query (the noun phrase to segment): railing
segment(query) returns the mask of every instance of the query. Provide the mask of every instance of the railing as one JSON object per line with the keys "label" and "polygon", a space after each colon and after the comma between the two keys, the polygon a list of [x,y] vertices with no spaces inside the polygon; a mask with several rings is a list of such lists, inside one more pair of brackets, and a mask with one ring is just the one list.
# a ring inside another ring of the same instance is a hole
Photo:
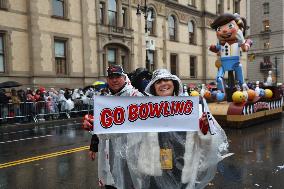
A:
{"label": "railing", "polygon": [[70,100],[58,102],[50,101],[26,102],[22,102],[17,104],[7,103],[9,104],[0,104],[0,123],[13,123],[32,122],[36,122],[48,120],[68,119],[74,117],[81,116],[85,114],[92,113],[93,109],[93,100],[91,99],[82,100],[76,99],[73,101]]}

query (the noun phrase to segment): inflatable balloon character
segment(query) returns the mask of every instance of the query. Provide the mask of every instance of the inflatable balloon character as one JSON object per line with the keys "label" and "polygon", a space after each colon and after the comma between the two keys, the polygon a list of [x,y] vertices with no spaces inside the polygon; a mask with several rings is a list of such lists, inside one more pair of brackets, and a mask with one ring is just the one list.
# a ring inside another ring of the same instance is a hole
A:
{"label": "inflatable balloon character", "polygon": [[237,91],[233,93],[232,98],[232,99],[235,104],[239,104],[245,102],[246,98],[245,100],[245,94],[244,96],[243,92],[239,91]]}
{"label": "inflatable balloon character", "polygon": [[199,96],[199,92],[195,90],[193,91],[191,91],[190,96]]}
{"label": "inflatable balloon character", "polygon": [[210,100],[211,98],[211,92],[209,90],[205,90],[204,97],[206,100]]}
{"label": "inflatable balloon character", "polygon": [[248,97],[248,101],[253,101],[256,95],[256,92],[254,90],[250,89],[247,90]]}
{"label": "inflatable balloon character", "polygon": [[265,93],[265,97],[269,99],[272,98],[273,94],[273,92],[269,89],[265,89],[264,92]]}
{"label": "inflatable balloon character", "polygon": [[221,15],[215,19],[211,26],[216,32],[217,37],[218,41],[216,45],[211,45],[209,50],[218,54],[221,64],[218,70],[216,79],[217,83],[217,87],[221,92],[225,93],[224,75],[227,70],[230,73],[235,72],[235,77],[238,82],[238,85],[241,86],[244,82],[242,67],[240,60],[240,50],[247,52],[250,48],[253,42],[249,39],[245,40],[244,38],[246,29],[248,29],[245,18],[240,17],[240,15],[236,13],[234,14],[226,13]]}

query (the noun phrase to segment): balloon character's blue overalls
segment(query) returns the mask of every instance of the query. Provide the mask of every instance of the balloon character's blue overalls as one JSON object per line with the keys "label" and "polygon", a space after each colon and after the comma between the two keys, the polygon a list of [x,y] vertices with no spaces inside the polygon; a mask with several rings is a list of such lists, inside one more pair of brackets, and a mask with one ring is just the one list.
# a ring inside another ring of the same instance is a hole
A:
{"label": "balloon character's blue overalls", "polygon": [[218,90],[223,91],[221,92],[225,93],[225,88],[223,80],[224,79],[224,75],[226,71],[235,71],[235,77],[241,87],[244,82],[242,69],[242,65],[240,63],[240,44],[237,42],[230,44],[226,42],[225,44],[217,44],[216,47],[219,52],[220,52],[220,56],[221,66],[219,67],[216,79],[217,85]]}

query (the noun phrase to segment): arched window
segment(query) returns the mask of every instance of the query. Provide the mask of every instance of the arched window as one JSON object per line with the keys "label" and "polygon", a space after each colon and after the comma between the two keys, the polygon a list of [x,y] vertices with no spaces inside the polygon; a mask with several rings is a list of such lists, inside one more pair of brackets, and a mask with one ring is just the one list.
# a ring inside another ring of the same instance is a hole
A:
{"label": "arched window", "polygon": [[147,26],[148,30],[152,35],[155,34],[155,22],[156,14],[153,8],[149,8],[147,15]]}
{"label": "arched window", "polygon": [[196,44],[195,37],[195,25],[193,21],[189,21],[188,24],[189,39],[189,44]]}
{"label": "arched window", "polygon": [[108,13],[109,25],[113,26],[117,26],[117,4],[116,0],[108,0]]}
{"label": "arched window", "polygon": [[174,16],[172,15],[170,15],[168,19],[169,35],[170,40],[176,40],[176,31],[177,33],[176,28],[176,20]]}

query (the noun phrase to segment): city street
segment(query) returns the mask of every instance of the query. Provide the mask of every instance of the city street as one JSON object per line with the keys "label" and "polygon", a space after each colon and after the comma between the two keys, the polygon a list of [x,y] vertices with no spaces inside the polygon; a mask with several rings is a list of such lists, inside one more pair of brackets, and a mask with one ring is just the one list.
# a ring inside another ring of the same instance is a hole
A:
{"label": "city street", "polygon": [[[90,139],[89,133],[82,130],[79,123],[73,121],[58,125],[46,125],[41,127],[0,133],[0,189],[30,188],[98,188],[97,173],[97,161],[92,162],[88,158],[88,147]],[[219,163],[217,173],[214,179],[206,189],[259,188],[274,188],[279,189],[284,188],[284,121],[280,119],[271,122],[267,122],[260,125],[238,130],[226,130],[227,135],[230,143],[230,152],[229,157]]]}

